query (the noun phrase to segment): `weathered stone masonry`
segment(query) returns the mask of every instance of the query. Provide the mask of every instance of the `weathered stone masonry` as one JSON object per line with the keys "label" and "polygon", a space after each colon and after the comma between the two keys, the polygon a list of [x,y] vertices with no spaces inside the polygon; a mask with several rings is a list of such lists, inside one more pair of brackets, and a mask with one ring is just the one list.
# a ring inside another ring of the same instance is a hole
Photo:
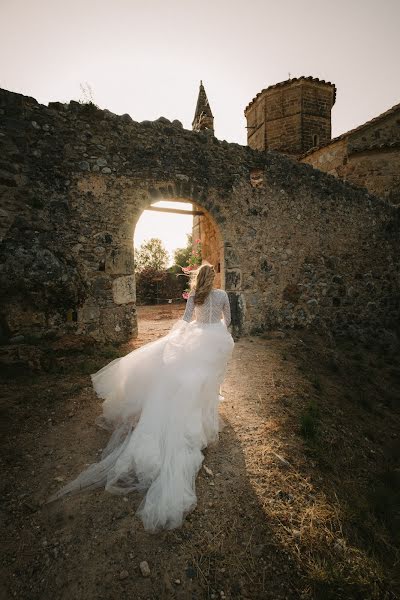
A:
{"label": "weathered stone masonry", "polygon": [[316,78],[301,76],[271,85],[257,94],[245,109],[248,134],[248,146],[258,150],[276,150],[323,171],[366,189],[372,194],[385,199],[394,204],[400,204],[400,105],[398,104],[367,122],[331,140],[331,110],[335,102],[336,88],[334,84]]}
{"label": "weathered stone masonry", "polygon": [[387,111],[355,129],[345,133],[321,147],[312,149],[303,156],[299,160],[323,171],[365,188],[371,193],[385,199],[394,204],[400,204],[400,105],[396,105]]}
{"label": "weathered stone masonry", "polygon": [[244,333],[279,326],[316,326],[338,332],[372,332],[397,325],[399,314],[399,210],[362,191],[276,153],[265,153],[217,140],[210,132],[196,133],[184,130],[178,121],[134,122],[128,115],[118,116],[90,105],[52,103],[47,107],[38,104],[36,100],[2,90],[0,94],[0,153],[1,241],[0,251],[1,334],[3,343],[21,336],[61,335],[67,332],[89,335],[99,341],[125,341],[136,333],[133,231],[140,214],[154,200],[164,198],[186,199],[205,209],[217,225],[223,245],[225,285],[233,306],[235,328]]}
{"label": "weathered stone masonry", "polygon": [[272,85],[258,93],[245,109],[245,114],[247,122],[248,144],[252,148],[260,150],[276,150],[295,157],[322,143],[328,143],[331,138],[331,110],[336,98],[336,87],[331,83],[311,77],[301,77],[292,79]]}

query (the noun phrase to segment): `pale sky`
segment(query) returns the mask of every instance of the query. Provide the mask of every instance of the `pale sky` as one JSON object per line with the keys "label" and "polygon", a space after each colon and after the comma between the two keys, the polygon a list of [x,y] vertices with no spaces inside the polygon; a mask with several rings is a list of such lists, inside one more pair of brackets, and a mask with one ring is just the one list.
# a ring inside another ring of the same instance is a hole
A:
{"label": "pale sky", "polygon": [[[173,256],[174,249],[186,247],[187,243],[186,233],[192,233],[192,229],[193,217],[188,215],[180,215],[169,213],[162,213],[149,211],[145,210],[142,214],[137,223],[134,234],[134,244],[135,248],[139,248],[144,241],[154,237],[162,240],[164,246],[169,253],[170,260],[168,266],[174,265]],[[186,203],[177,203],[165,201],[161,201],[153,204],[153,206],[187,210],[192,210],[192,204]]]}
{"label": "pale sky", "polygon": [[383,112],[400,101],[399,70],[400,42],[400,0],[93,0],[0,0],[0,87],[32,96],[42,103],[81,98],[80,83],[88,82],[93,89],[94,101],[100,106],[118,114],[129,113],[135,121],[156,119],[160,116],[181,120],[186,128],[191,128],[200,78],[204,83],[214,115],[217,138],[246,144],[244,108],[260,89],[291,77],[312,75],[335,83],[338,89],[337,100],[332,115],[334,137]]}
{"label": "pale sky", "polygon": [[[400,0],[92,0],[0,0],[0,87],[34,97],[40,102],[79,100],[82,96],[80,84],[90,84],[96,104],[117,114],[129,113],[135,121],[156,119],[161,116],[182,121],[185,128],[191,128],[198,93],[199,81],[203,80],[214,116],[215,132],[219,139],[246,145],[244,108],[261,89],[291,77],[311,75],[335,83],[337,87],[337,100],[332,113],[333,137],[338,135],[378,115],[400,101],[399,70],[400,44]],[[150,237],[161,237],[170,252],[177,247],[185,245],[185,233],[191,230],[191,218],[144,213],[136,230],[135,245]]]}

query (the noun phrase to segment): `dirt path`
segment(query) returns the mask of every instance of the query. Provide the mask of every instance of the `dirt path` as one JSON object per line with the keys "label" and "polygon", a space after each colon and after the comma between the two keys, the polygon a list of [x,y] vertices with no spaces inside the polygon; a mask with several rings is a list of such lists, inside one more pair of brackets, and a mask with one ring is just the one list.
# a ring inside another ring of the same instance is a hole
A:
{"label": "dirt path", "polygon": [[[393,564],[395,539],[388,534],[389,524],[379,519],[370,505],[357,506],[356,498],[366,498],[372,472],[376,480],[398,448],[399,413],[392,400],[398,391],[399,362],[382,371],[375,355],[363,354],[370,374],[376,366],[386,394],[383,398],[373,376],[363,396],[365,402],[355,401],[358,386],[350,377],[354,364],[327,350],[320,340],[278,334],[269,339],[249,338],[237,341],[224,386],[220,413],[226,424],[219,443],[205,450],[205,465],[197,479],[198,506],[181,529],[153,535],[146,533],[134,513],[141,499],[135,494],[120,498],[98,490],[47,507],[42,504],[46,497],[98,456],[109,435],[93,426],[101,404],[92,391],[87,373],[93,371],[93,361],[72,353],[62,373],[42,374],[5,382],[2,386],[5,433],[2,488],[4,522],[2,572],[3,597],[34,600],[194,599],[394,598]],[[140,336],[120,354],[165,334],[182,309],[168,306],[140,309]],[[150,577],[143,577],[139,567],[142,560],[149,563]],[[96,357],[98,366],[107,363],[111,356]]]}

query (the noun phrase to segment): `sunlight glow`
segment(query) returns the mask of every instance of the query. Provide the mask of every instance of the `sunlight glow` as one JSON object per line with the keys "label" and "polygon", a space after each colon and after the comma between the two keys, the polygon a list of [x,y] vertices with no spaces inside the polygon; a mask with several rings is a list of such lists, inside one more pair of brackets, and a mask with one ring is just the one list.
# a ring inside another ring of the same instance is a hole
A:
{"label": "sunlight glow", "polygon": [[[134,247],[138,249],[144,241],[153,238],[160,238],[169,254],[169,266],[173,265],[173,258],[174,250],[186,246],[187,242],[186,234],[192,234],[193,215],[182,215],[170,213],[161,213],[145,210],[138,221],[134,233]],[[170,208],[188,210],[192,210],[192,204],[169,201],[160,201],[152,204],[155,207]]]}

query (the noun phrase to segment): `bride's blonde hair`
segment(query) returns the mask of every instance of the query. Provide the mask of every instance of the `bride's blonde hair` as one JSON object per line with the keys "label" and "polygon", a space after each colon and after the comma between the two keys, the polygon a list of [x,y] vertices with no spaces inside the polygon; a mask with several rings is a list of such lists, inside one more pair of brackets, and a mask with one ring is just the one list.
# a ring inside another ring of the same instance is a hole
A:
{"label": "bride's blonde hair", "polygon": [[194,304],[203,304],[208,295],[212,289],[215,276],[215,271],[213,266],[208,264],[203,264],[194,272],[192,277],[191,284],[191,290],[194,291]]}

